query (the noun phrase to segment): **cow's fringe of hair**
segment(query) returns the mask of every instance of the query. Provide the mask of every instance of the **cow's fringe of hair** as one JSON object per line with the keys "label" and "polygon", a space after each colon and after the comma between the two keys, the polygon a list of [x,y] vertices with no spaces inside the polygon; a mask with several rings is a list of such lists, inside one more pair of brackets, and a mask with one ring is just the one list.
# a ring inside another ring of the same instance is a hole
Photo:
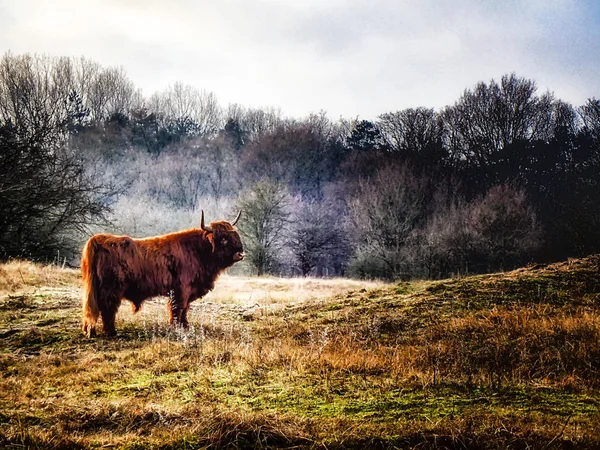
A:
{"label": "cow's fringe of hair", "polygon": [[96,334],[96,326],[100,314],[100,310],[97,303],[95,285],[97,281],[94,269],[95,251],[95,241],[92,239],[87,242],[83,252],[81,264],[83,285],[82,296],[83,322],[82,327],[83,333],[89,337],[94,337]]}

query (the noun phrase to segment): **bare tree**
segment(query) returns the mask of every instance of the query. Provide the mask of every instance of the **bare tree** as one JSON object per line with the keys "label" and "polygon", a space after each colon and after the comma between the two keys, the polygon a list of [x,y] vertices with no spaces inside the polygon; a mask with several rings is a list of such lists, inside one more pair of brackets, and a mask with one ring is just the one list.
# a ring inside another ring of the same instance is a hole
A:
{"label": "bare tree", "polygon": [[442,207],[429,218],[426,225],[417,232],[415,261],[426,268],[428,276],[443,276],[455,272],[481,272],[514,268],[526,262],[541,245],[541,229],[535,214],[523,190],[507,185],[493,186],[485,195],[470,202],[455,198],[447,207]]}
{"label": "bare tree", "polygon": [[166,175],[161,179],[171,186],[176,205],[181,206],[196,207],[199,196],[210,196],[218,201],[226,195],[231,195],[238,190],[241,184],[237,171],[237,160],[234,148],[224,135],[219,135],[211,139],[207,137],[193,137],[185,139],[168,148],[157,157],[157,162],[167,170],[172,175]]}
{"label": "bare tree", "polygon": [[584,128],[600,143],[600,100],[594,98],[590,98],[584,105],[579,108],[579,113],[583,122]]}
{"label": "bare tree", "polygon": [[332,206],[313,201],[309,202],[297,199],[291,221],[288,243],[296,264],[303,277],[311,274],[317,266],[326,264],[328,257],[344,249],[346,243],[342,226],[343,222],[341,218],[335,215]]}
{"label": "bare tree", "polygon": [[441,166],[447,155],[443,145],[444,129],[442,120],[433,109],[421,108],[409,109],[381,115],[377,124],[390,150],[397,153],[401,159],[410,163],[417,168],[431,170],[437,166]]}
{"label": "bare tree", "polygon": [[243,116],[241,120],[242,128],[247,131],[251,139],[260,134],[274,131],[284,123],[284,120],[281,116],[281,110],[273,108],[259,109],[250,108],[244,111]]}
{"label": "bare tree", "polygon": [[525,262],[541,244],[541,230],[535,213],[528,201],[524,190],[515,188],[509,185],[499,185],[491,188],[484,197],[473,203],[471,214],[474,228],[479,240],[478,244],[480,252],[484,255],[489,265],[488,270],[514,268]]}
{"label": "bare tree", "polygon": [[29,55],[17,56],[7,53],[0,62],[0,119],[5,123],[13,124],[17,133],[24,139],[33,139],[39,142],[47,140],[65,139],[66,126],[71,117],[74,86],[72,68],[69,60],[65,58],[52,59],[44,56],[33,56]]}
{"label": "bare tree", "polygon": [[247,178],[258,180],[265,177],[287,184],[294,193],[300,193],[304,195],[320,195],[322,187],[329,175],[328,151],[326,136],[321,124],[317,126],[309,121],[288,121],[279,126],[273,131],[262,133],[256,136],[246,147],[243,156],[242,165]]}
{"label": "bare tree", "polygon": [[80,160],[58,141],[27,139],[22,138],[14,125],[0,122],[0,258],[15,257],[52,258],[57,250],[72,252],[76,245],[77,233],[83,231],[91,222],[100,217],[107,211],[107,204],[111,193],[109,188],[101,186],[95,182],[81,164]]}
{"label": "bare tree", "polygon": [[125,115],[137,109],[141,106],[141,96],[140,91],[136,89],[133,83],[127,76],[122,68],[108,68],[99,70],[88,84],[89,88],[87,96],[92,117],[96,122],[104,121],[112,116],[119,114]]}
{"label": "bare tree", "polygon": [[214,136],[223,126],[223,114],[214,93],[198,89],[190,85],[186,85],[180,82],[176,82],[161,93],[155,93],[149,100],[148,104],[150,109],[155,112],[160,114],[169,119],[188,118],[195,122],[198,134],[204,136]]}
{"label": "bare tree", "polygon": [[358,190],[349,203],[349,212],[353,227],[355,240],[361,254],[365,257],[370,257],[384,264],[384,275],[389,278],[396,278],[402,276],[406,269],[405,259],[403,255],[403,250],[411,233],[423,219],[424,205],[428,181],[424,178],[415,176],[406,166],[391,165],[386,168],[380,170],[372,180],[360,180]]}
{"label": "bare tree", "polygon": [[424,227],[417,230],[412,237],[411,246],[411,255],[416,267],[422,266],[425,270],[425,275],[429,278],[439,278],[454,273],[466,273],[470,271],[470,265],[473,260],[479,240],[476,231],[473,226],[470,207],[461,199],[456,199],[448,205],[441,207],[428,218]]}
{"label": "bare tree", "polygon": [[101,65],[98,63],[87,59],[83,57],[73,60],[74,82],[75,88],[80,95],[86,107],[90,108],[90,99],[92,86],[102,69]]}
{"label": "bare tree", "polygon": [[458,101],[452,106],[445,109],[443,116],[447,132],[448,142],[453,151],[458,152],[471,165],[486,166],[494,153],[519,140],[548,140],[552,135],[552,118],[554,99],[551,93],[536,95],[537,88],[535,82],[510,74],[502,77],[499,83],[492,79],[489,84],[478,83],[474,90],[467,89]]}
{"label": "bare tree", "polygon": [[278,262],[277,252],[283,247],[283,240],[284,232],[288,222],[288,214],[287,209],[289,201],[289,195],[282,185],[267,179],[263,179],[247,190],[239,198],[237,206],[243,213],[243,219],[239,223],[239,228],[243,238],[245,248],[248,254],[248,260],[259,276],[274,271]]}

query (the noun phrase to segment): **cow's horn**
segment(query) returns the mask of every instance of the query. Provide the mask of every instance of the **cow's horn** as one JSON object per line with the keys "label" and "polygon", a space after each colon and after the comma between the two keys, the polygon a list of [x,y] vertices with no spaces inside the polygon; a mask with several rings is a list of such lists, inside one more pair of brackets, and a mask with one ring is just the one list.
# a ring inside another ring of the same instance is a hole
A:
{"label": "cow's horn", "polygon": [[232,226],[235,226],[239,219],[240,219],[242,211],[240,210],[236,218],[231,223]]}
{"label": "cow's horn", "polygon": [[213,230],[210,226],[206,226],[204,223],[204,213],[202,209],[201,211],[201,229],[208,232],[213,232]]}

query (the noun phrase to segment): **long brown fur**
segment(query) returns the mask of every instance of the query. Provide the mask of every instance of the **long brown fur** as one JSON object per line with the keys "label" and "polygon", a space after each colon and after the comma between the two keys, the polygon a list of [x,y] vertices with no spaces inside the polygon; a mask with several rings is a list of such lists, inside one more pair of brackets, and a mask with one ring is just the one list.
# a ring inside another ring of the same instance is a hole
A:
{"label": "long brown fur", "polygon": [[192,229],[151,238],[135,239],[128,236],[116,236],[108,234],[98,234],[89,239],[83,250],[81,266],[83,283],[83,333],[90,337],[96,336],[96,324],[101,315],[105,334],[112,336],[116,335],[115,318],[122,299],[130,300],[134,313],[138,311],[145,299],[157,296],[169,296],[170,324],[188,327],[187,315],[191,302],[206,295],[212,289],[217,278],[221,272],[243,258],[243,248],[238,232],[228,221],[218,221],[203,229]]}

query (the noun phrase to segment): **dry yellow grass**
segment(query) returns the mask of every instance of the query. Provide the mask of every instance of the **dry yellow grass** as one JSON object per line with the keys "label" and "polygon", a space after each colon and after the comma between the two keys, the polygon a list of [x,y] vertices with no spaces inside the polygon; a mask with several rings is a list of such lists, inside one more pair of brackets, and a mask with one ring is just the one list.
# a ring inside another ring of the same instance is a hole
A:
{"label": "dry yellow grass", "polygon": [[230,276],[226,274],[220,277],[213,291],[206,296],[205,300],[221,303],[233,303],[248,306],[256,303],[263,304],[281,304],[300,303],[308,300],[325,299],[351,290],[368,289],[390,285],[382,282],[368,281],[361,281],[341,278],[329,279],[309,278],[246,277]]}
{"label": "dry yellow grass", "polygon": [[50,265],[40,264],[22,260],[13,260],[6,263],[0,264],[0,296],[8,294],[15,294],[27,289],[36,289],[40,287],[71,286],[75,285],[79,278],[79,271],[75,269],[63,268],[57,265]]}
{"label": "dry yellow grass", "polygon": [[140,313],[134,315],[126,303],[118,313],[117,339],[84,339],[79,330],[79,288],[74,273],[59,274],[48,286],[22,285],[0,299],[0,445],[29,448],[119,447],[130,448],[399,448],[583,448],[600,446],[596,426],[600,419],[600,289],[598,285],[598,257],[569,264],[456,280],[393,284],[365,283],[348,280],[333,280],[221,277],[213,294],[193,305],[190,331],[169,329],[164,299],[148,301]]}
{"label": "dry yellow grass", "polygon": [[[382,282],[344,279],[254,277],[230,276],[225,274],[218,279],[214,290],[200,300],[193,303],[188,316],[192,324],[211,323],[217,318],[238,318],[244,320],[252,320],[270,315],[287,308],[313,302],[323,302],[335,296],[354,291],[362,291],[391,286]],[[127,323],[145,326],[152,324],[165,325],[169,319],[166,307],[166,299],[158,297],[145,302],[138,313],[132,314],[129,302],[123,302],[117,315],[117,328]]]}

